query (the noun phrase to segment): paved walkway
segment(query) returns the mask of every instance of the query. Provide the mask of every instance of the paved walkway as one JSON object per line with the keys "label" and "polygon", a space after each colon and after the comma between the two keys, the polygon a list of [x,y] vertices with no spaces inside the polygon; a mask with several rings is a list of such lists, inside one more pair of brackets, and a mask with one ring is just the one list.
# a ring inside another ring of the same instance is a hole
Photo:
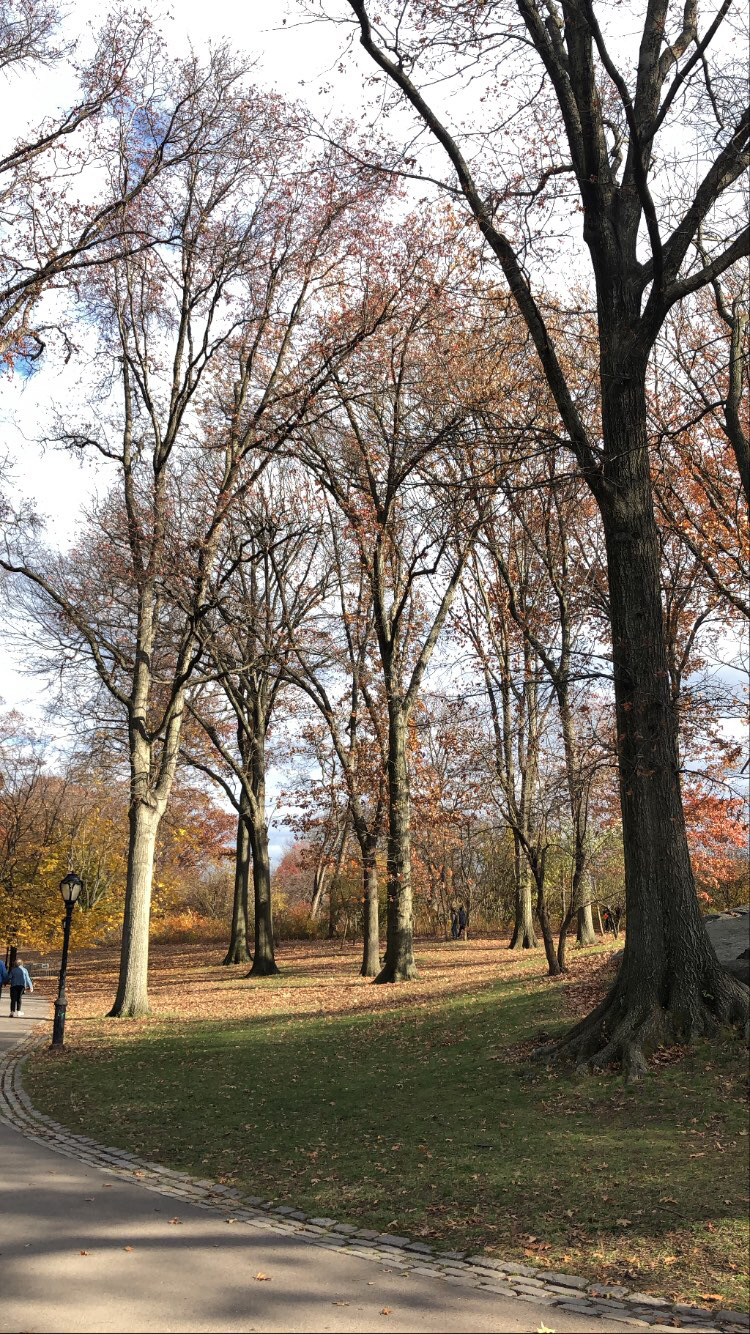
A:
{"label": "paved walkway", "polygon": [[598,1318],[552,1305],[550,1298],[527,1293],[526,1299],[481,1287],[465,1266],[436,1277],[427,1264],[420,1274],[418,1256],[375,1254],[370,1258],[345,1248],[346,1238],[303,1232],[303,1225],[242,1210],[243,1220],[233,1221],[232,1204],[219,1198],[199,1205],[179,1195],[179,1183],[138,1184],[132,1180],[133,1165],[94,1166],[79,1160],[63,1136],[57,1152],[39,1141],[32,1120],[20,1131],[25,1108],[13,1083],[11,1048],[43,1023],[50,1024],[48,1003],[36,998],[25,1001],[26,1018],[9,1021],[4,995],[0,1004],[0,1061],[7,1056],[0,1113],[0,1294],[3,1328],[8,1334],[77,1331],[371,1331],[442,1332],[538,1331],[542,1325],[557,1332],[623,1331],[647,1325],[621,1316]]}

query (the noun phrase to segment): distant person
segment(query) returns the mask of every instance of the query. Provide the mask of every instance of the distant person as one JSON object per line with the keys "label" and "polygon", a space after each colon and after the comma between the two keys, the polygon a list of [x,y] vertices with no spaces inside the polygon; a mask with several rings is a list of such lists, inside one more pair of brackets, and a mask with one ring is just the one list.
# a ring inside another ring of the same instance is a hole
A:
{"label": "distant person", "polygon": [[459,910],[458,916],[459,938],[463,940],[467,940],[468,915],[463,904],[462,904]]}
{"label": "distant person", "polygon": [[17,958],[9,974],[10,994],[10,1017],[23,1017],[22,1002],[24,991],[33,992],[33,986],[30,976],[21,959]]}
{"label": "distant person", "polygon": [[9,976],[9,973],[4,961],[0,959],[0,999],[2,996],[3,987],[8,980]]}
{"label": "distant person", "polygon": [[452,907],[451,912],[451,936],[453,940],[458,939],[459,930],[458,917],[458,913],[456,909]]}

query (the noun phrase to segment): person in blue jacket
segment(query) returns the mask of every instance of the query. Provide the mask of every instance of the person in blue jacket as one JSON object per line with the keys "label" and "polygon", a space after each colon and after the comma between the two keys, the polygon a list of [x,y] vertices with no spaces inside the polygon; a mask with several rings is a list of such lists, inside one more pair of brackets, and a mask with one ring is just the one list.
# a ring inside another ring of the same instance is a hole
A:
{"label": "person in blue jacket", "polygon": [[8,980],[9,976],[9,973],[4,961],[0,958],[0,999],[2,996],[3,987]]}
{"label": "person in blue jacket", "polygon": [[9,976],[10,990],[10,1017],[23,1017],[22,1000],[25,991],[33,992],[33,987],[30,976],[21,959],[17,958]]}

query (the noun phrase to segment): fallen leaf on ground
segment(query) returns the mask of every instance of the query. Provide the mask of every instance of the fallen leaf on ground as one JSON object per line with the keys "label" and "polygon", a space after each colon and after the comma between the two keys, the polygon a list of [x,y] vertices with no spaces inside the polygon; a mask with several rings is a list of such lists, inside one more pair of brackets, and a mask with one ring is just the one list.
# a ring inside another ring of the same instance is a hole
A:
{"label": "fallen leaf on ground", "polygon": [[169,1224],[176,1225],[182,1225],[182,1220],[177,1217],[173,1217],[168,1220]]}
{"label": "fallen leaf on ground", "polygon": [[385,1307],[381,1309],[380,1314],[385,1315],[389,1315],[391,1312],[391,1308]]}
{"label": "fallen leaf on ground", "polygon": [[255,1276],[255,1281],[271,1281],[269,1276],[262,1272],[258,1272]]}
{"label": "fallen leaf on ground", "polygon": [[80,1255],[85,1256],[89,1255],[91,1253],[87,1250],[82,1250],[78,1253],[80,1253]]}
{"label": "fallen leaf on ground", "polygon": [[127,1245],[123,1247],[123,1250],[127,1252],[131,1252],[133,1251],[133,1247],[131,1245]]}

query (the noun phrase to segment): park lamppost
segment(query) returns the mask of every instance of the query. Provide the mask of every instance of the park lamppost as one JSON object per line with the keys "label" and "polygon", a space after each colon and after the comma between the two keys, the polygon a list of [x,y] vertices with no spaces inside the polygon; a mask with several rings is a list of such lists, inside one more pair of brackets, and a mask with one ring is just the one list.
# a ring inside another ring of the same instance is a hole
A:
{"label": "park lamppost", "polygon": [[59,978],[59,988],[55,1006],[52,1041],[52,1045],[63,1045],[67,999],[66,994],[66,975],[71,923],[73,908],[82,888],[82,881],[75,873],[71,872],[60,883],[60,889],[65,905],[64,933],[62,957]]}

